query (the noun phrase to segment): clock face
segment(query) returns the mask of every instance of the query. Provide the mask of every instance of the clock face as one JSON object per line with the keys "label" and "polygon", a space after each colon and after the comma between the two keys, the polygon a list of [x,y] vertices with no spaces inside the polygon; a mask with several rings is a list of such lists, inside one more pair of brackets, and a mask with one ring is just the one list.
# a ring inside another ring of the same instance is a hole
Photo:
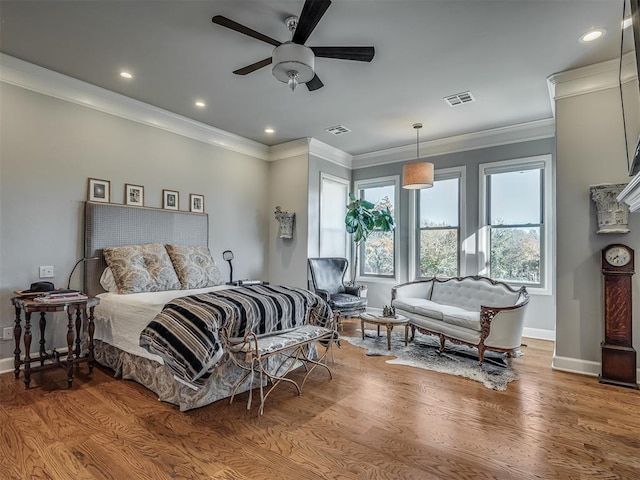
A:
{"label": "clock face", "polygon": [[621,267],[627,265],[631,260],[631,256],[630,251],[622,247],[617,246],[611,248],[606,252],[605,257],[606,261],[612,266]]}

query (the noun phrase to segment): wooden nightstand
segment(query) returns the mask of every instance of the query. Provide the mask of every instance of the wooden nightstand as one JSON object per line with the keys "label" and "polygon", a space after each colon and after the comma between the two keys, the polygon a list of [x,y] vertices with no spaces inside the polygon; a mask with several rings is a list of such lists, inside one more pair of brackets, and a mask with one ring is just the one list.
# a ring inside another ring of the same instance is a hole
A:
{"label": "wooden nightstand", "polygon": [[[15,347],[14,354],[15,378],[19,379],[20,367],[23,366],[25,388],[29,388],[31,377],[31,373],[59,367],[65,368],[67,372],[68,387],[72,387],[73,377],[73,366],[82,362],[88,362],[89,373],[92,372],[94,361],[94,344],[93,337],[95,328],[94,321],[94,307],[99,304],[99,299],[94,297],[80,300],[64,300],[53,303],[42,303],[31,298],[15,297],[11,299],[15,309],[15,324],[14,331]],[[53,349],[49,354],[46,350],[44,337],[46,326],[46,314],[60,311],[66,311],[68,316],[67,333],[67,353],[60,353]],[[40,330],[40,341],[39,356],[32,358],[30,353],[32,336],[31,329],[31,316],[34,312],[40,314],[39,326]],[[87,356],[81,357],[81,340],[83,319],[88,335],[89,343]],[[24,359],[21,359],[20,340],[22,334],[21,317],[22,310],[25,315],[24,345],[25,353]],[[35,362],[41,362],[36,366],[30,366]]]}

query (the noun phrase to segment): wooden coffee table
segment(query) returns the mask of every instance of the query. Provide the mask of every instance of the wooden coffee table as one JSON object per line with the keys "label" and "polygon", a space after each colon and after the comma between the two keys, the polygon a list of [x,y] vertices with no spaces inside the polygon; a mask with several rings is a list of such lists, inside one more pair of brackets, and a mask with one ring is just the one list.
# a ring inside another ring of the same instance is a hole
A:
{"label": "wooden coffee table", "polygon": [[405,326],[405,346],[407,346],[408,342],[409,319],[403,315],[396,315],[396,317],[385,317],[380,314],[360,313],[362,336],[363,341],[365,337],[365,323],[373,324],[377,325],[377,335],[380,336],[380,326],[386,326],[387,330],[387,342],[388,350],[391,350],[391,332],[395,326]]}

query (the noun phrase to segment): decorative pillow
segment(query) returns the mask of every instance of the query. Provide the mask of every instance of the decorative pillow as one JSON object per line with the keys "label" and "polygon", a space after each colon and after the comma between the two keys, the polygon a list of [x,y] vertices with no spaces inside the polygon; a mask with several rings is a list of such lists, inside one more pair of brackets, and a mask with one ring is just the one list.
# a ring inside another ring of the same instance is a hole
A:
{"label": "decorative pillow", "polygon": [[100,283],[103,288],[108,292],[118,292],[118,288],[113,275],[111,268],[107,267],[103,272],[100,278]]}
{"label": "decorative pillow", "polygon": [[165,246],[179,279],[182,289],[189,289],[202,288],[219,285],[224,283],[221,273],[212,257],[208,248],[204,246],[187,246],[168,244]]}
{"label": "decorative pillow", "polygon": [[115,247],[108,247],[104,249],[105,259],[112,272],[120,294],[173,290],[180,289],[180,283],[167,252],[162,244],[148,244],[144,245],[134,245]]}

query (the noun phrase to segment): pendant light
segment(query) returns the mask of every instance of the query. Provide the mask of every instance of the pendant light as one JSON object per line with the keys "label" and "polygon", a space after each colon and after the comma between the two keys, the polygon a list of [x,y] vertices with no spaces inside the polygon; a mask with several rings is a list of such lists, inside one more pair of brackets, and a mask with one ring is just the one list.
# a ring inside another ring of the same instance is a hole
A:
{"label": "pendant light", "polygon": [[[408,163],[403,166],[403,188],[408,189],[421,189],[433,187],[434,171],[434,163],[417,161],[415,162]],[[416,132],[416,159],[419,160],[419,129],[423,127],[421,123],[416,123],[412,125]]]}

